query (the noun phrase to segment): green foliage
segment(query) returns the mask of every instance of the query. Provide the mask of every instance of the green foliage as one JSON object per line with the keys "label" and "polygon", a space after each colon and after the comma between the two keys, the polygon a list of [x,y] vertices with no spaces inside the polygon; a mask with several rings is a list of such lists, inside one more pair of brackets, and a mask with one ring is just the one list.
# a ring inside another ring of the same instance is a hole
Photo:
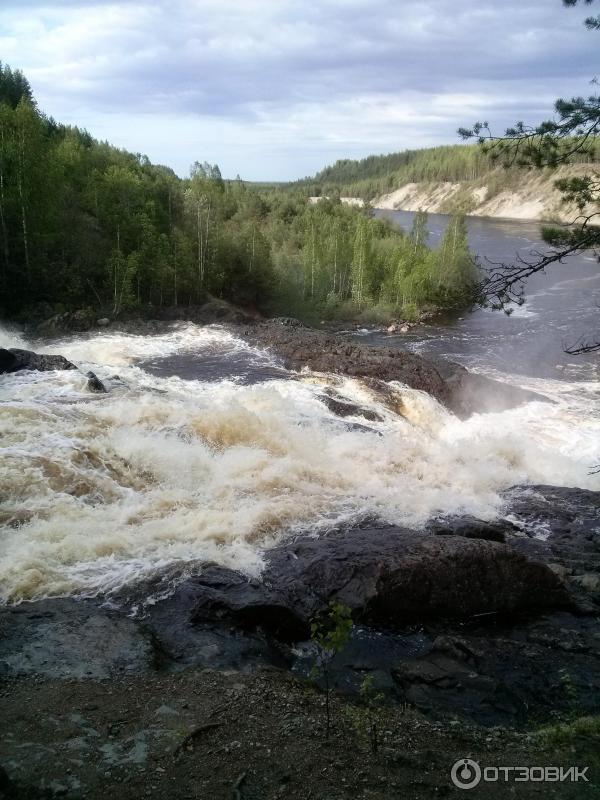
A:
{"label": "green foliage", "polygon": [[368,199],[393,190],[406,183],[417,182],[474,180],[489,172],[492,162],[474,146],[454,145],[418,150],[412,150],[377,156],[370,156],[361,160],[341,160],[323,170],[312,178],[307,178],[294,185],[305,188],[310,193],[316,196],[338,194],[362,197]]}
{"label": "green foliage", "polygon": [[324,662],[328,662],[348,644],[352,626],[351,610],[346,606],[338,602],[331,602],[326,612],[315,617],[311,623],[311,639],[318,649],[317,662],[319,666]]}
{"label": "green foliage", "polygon": [[30,85],[23,73],[19,70],[13,70],[7,65],[0,63],[0,104],[5,104],[14,110],[22,100],[33,103],[33,98]]}
{"label": "green foliage", "polygon": [[428,249],[424,215],[418,215],[411,236],[384,220],[373,218],[370,211],[343,204],[335,191],[332,199],[310,204],[304,192],[224,180],[217,165],[195,162],[184,181],[166,167],[151,164],[145,156],[131,154],[95,140],[84,131],[56,124],[37,109],[24,75],[0,64],[0,311],[11,316],[38,304],[71,308],[91,307],[108,315],[163,306],[200,304],[210,295],[273,312],[315,320],[338,316],[386,321],[393,317],[417,318],[423,309],[466,302],[467,252],[464,240],[450,253]]}
{"label": "green foliage", "polygon": [[368,747],[372,754],[376,755],[379,749],[380,732],[384,725],[386,719],[384,702],[385,696],[381,693],[376,691],[374,677],[368,674],[363,680],[359,689],[359,702],[355,704],[347,704],[343,709],[344,718],[350,727],[354,729],[358,739]]}
{"label": "green foliage", "polygon": [[[478,276],[475,262],[468,250],[464,217],[450,223],[453,239],[437,252],[428,247],[427,214],[417,213],[411,234],[407,236],[400,228],[350,206],[325,200],[308,206],[301,196],[290,197],[283,206],[273,205],[264,222],[272,243],[273,261],[277,279],[271,310],[278,313],[290,313],[307,319],[340,318],[385,323],[394,318],[417,319],[424,309],[464,307],[471,303]],[[279,216],[283,209],[286,215],[286,222]]]}
{"label": "green foliage", "polygon": [[[488,188],[488,198],[515,183],[522,174],[521,170],[506,171],[498,168],[498,160],[494,153],[475,145],[457,144],[370,157],[360,160],[341,160],[323,170],[313,177],[296,182],[290,187],[312,196],[331,196],[338,195],[358,197],[369,200],[394,190],[409,183],[460,182],[467,183],[463,198],[456,198],[450,212],[457,210],[456,202],[462,202],[461,210],[467,214],[473,201],[470,188],[485,184]],[[574,151],[572,161],[579,163],[597,163],[600,159],[600,145],[597,141],[589,142],[585,150],[576,149],[576,141],[567,137],[570,147]],[[574,127],[570,133],[577,133]],[[473,130],[462,133],[472,134]]]}
{"label": "green foliage", "polygon": [[570,714],[574,717],[576,716],[579,706],[579,694],[576,686],[573,681],[572,676],[566,668],[562,668],[559,672],[561,682],[568,704]]}
{"label": "green foliage", "polygon": [[[591,30],[596,29],[600,29],[600,16],[596,17],[588,17],[585,21],[585,26]],[[564,6],[573,6],[577,5],[582,1],[587,5],[591,5],[595,0],[563,0]]]}
{"label": "green foliage", "polygon": [[360,698],[364,705],[369,709],[368,724],[367,730],[370,743],[371,751],[374,755],[378,752],[379,736],[379,723],[377,711],[384,699],[384,695],[376,691],[374,685],[374,679],[372,675],[367,675],[363,680],[360,687]]}
{"label": "green foliage", "polygon": [[330,702],[332,689],[330,675],[330,665],[334,657],[345,648],[349,640],[352,628],[352,621],[351,610],[341,603],[332,601],[329,605],[327,611],[316,616],[311,623],[311,641],[315,647],[316,653],[312,674],[314,678],[320,676],[324,679],[325,689],[326,723],[326,738],[329,738],[331,723],[331,706]]}
{"label": "green foliage", "polygon": [[93,140],[86,132],[52,123],[37,109],[23,75],[0,65],[0,307],[5,314],[18,314],[21,309],[40,303],[78,308],[92,306],[112,315],[128,309],[203,302],[208,293],[250,305],[267,299],[274,279],[270,243],[264,238],[256,203],[249,202],[242,184],[224,182],[216,165],[194,163],[189,180],[181,180],[167,167],[153,165],[143,156],[131,154]]}
{"label": "green foliage", "polygon": [[586,716],[577,718],[570,722],[553,725],[544,727],[538,730],[537,735],[545,744],[554,746],[571,745],[578,739],[582,739],[587,743],[600,742],[600,716]]}

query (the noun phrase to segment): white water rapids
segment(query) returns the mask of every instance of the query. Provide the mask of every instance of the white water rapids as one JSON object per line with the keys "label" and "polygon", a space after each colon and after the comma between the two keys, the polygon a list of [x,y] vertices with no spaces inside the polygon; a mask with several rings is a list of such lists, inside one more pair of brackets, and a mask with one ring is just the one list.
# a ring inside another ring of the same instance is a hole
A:
{"label": "white water rapids", "polygon": [[[305,375],[251,384],[199,374],[196,379],[155,376],[141,366],[147,360],[187,353],[265,364],[265,356],[221,328],[176,324],[164,335],[138,336],[107,332],[63,340],[44,347],[23,341],[18,334],[0,328],[0,347],[18,346],[65,355],[83,370],[93,369],[111,390],[106,396],[89,393],[84,374],[76,371],[20,372],[0,377],[0,597],[4,602],[58,595],[106,593],[169,564],[182,566],[207,559],[251,573],[260,571],[263,549],[293,532],[321,530],[370,517],[401,525],[420,526],[439,514],[467,513],[490,519],[502,513],[501,492],[512,485],[530,482],[600,488],[600,477],[589,472],[600,460],[600,421],[597,384],[518,380],[557,399],[556,405],[534,402],[503,413],[477,414],[462,422],[426,395],[396,384],[395,389],[402,397],[407,417],[392,412],[358,380]],[[369,423],[362,417],[339,419],[318,399],[327,383],[349,401],[378,412],[383,421]]]}

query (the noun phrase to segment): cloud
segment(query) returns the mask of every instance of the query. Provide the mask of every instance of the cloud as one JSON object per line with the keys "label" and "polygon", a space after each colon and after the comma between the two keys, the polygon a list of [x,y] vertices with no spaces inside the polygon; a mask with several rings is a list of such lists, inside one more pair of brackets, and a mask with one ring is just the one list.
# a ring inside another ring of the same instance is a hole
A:
{"label": "cloud", "polygon": [[322,0],[318,3],[277,0],[170,0],[149,3],[132,0],[72,0],[58,4],[39,0],[5,0],[0,16],[0,52],[5,61],[27,72],[41,107],[56,118],[85,126],[95,135],[134,149],[184,172],[195,158],[219,161],[225,174],[267,179],[293,177],[316,170],[332,159],[456,140],[455,128],[483,116],[502,128],[520,118],[535,121],[548,115],[555,96],[586,93],[595,69],[596,37],[582,28],[582,10],[563,8],[559,0],[479,0]]}

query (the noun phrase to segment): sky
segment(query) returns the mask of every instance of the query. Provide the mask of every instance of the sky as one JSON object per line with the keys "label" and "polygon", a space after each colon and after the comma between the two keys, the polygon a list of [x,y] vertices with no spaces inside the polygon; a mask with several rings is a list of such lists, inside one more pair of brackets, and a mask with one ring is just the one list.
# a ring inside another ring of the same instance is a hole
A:
{"label": "sky", "polygon": [[484,119],[498,132],[519,119],[534,123],[550,117],[555,97],[591,94],[590,81],[596,73],[599,35],[582,27],[590,7],[565,8],[559,0],[256,0],[63,0],[0,0],[0,60],[26,72],[41,110],[59,121],[84,127],[95,137],[148,156],[153,162],[169,165],[183,177],[195,160],[218,163],[225,178],[239,175],[246,180],[288,180],[310,175],[336,160],[458,142],[457,128]]}

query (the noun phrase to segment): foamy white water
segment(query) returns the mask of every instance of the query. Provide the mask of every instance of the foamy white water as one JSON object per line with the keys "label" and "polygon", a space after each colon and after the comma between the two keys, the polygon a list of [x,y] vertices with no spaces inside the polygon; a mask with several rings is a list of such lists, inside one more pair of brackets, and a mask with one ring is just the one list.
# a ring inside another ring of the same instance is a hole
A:
{"label": "foamy white water", "polygon": [[[45,351],[60,352],[86,370],[93,369],[111,387],[108,395],[91,395],[86,389],[86,377],[77,371],[21,372],[0,377],[0,500],[0,597],[6,601],[66,594],[92,594],[112,591],[163,566],[210,560],[251,573],[260,572],[263,549],[296,532],[321,530],[369,516],[400,525],[421,526],[438,514],[468,513],[490,519],[502,512],[500,492],[515,484],[533,482],[600,489],[600,477],[589,474],[591,466],[600,462],[600,425],[598,385],[538,381],[533,388],[555,397],[556,405],[535,402],[503,413],[476,415],[462,422],[428,396],[397,384],[393,389],[402,397],[406,416],[398,415],[357,380],[307,376],[241,386],[233,380],[207,381],[154,377],[135,362],[182,353],[241,353],[253,359],[250,347],[220,328],[184,324],[158,337],[105,333],[55,343]],[[384,420],[373,424],[362,417],[339,419],[318,399],[327,383],[349,400],[377,412]],[[0,330],[0,346],[30,346],[16,334]]]}

